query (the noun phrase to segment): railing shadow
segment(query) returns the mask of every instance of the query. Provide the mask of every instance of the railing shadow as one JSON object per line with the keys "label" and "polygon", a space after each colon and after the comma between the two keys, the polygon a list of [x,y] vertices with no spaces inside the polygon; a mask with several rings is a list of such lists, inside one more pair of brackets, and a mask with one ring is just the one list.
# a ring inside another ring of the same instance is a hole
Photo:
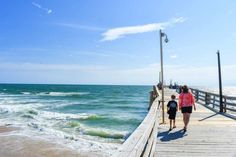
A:
{"label": "railing shadow", "polygon": [[230,118],[234,120],[236,120],[236,115],[225,113],[221,113],[216,109],[209,106],[201,102],[196,102],[199,104],[203,106],[216,113],[217,114]]}
{"label": "railing shadow", "polygon": [[199,120],[197,121],[203,121],[213,117],[219,114],[217,113],[214,114],[209,116]]}
{"label": "railing shadow", "polygon": [[181,138],[182,138],[187,135],[183,132],[182,128],[181,130],[179,130],[175,132],[171,132],[167,131],[158,133],[158,136],[156,137],[160,137],[160,140],[164,142],[174,140]]}

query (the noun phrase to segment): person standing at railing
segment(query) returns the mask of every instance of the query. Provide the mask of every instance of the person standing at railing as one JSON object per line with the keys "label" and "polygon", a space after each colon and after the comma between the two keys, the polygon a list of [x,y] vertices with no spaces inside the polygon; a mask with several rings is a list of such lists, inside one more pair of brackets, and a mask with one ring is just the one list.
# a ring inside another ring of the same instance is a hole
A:
{"label": "person standing at railing", "polygon": [[179,96],[179,111],[180,109],[183,115],[183,119],[184,125],[183,131],[185,132],[187,131],[187,127],[190,119],[190,116],[192,112],[192,110],[193,106],[195,111],[196,110],[195,101],[193,94],[191,93],[186,85],[185,85],[182,87],[182,91]]}

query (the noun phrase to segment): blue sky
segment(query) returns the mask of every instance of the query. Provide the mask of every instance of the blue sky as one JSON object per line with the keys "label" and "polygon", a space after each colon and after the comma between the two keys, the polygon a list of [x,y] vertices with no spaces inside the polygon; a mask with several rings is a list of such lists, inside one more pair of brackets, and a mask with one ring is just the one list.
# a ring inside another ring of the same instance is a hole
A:
{"label": "blue sky", "polygon": [[178,0],[121,0],[117,1],[97,0],[69,0],[65,1],[51,0],[26,0],[22,1],[2,0],[0,4],[0,82],[5,83],[51,83],[84,84],[156,84],[159,78],[160,64],[159,29],[163,29],[171,42],[163,45],[164,59],[164,76],[167,84],[171,79],[175,82],[192,85],[209,86],[217,86],[217,60],[216,51],[220,49],[221,55],[223,84],[229,86],[236,86],[236,65],[235,61],[236,39],[236,1],[232,0],[200,0],[196,1]]}

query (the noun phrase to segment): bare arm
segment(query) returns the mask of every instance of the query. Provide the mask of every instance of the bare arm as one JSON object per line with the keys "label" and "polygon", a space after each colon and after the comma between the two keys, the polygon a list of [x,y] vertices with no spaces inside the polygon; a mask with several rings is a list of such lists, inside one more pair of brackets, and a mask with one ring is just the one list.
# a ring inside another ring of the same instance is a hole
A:
{"label": "bare arm", "polygon": [[195,99],[193,95],[192,96],[192,100],[194,108],[195,112],[196,110]]}

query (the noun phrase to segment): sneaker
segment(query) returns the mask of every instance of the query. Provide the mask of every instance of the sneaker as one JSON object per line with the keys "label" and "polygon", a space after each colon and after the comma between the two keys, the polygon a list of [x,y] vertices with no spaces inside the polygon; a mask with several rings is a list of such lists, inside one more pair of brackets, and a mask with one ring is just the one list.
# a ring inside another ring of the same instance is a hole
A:
{"label": "sneaker", "polygon": [[173,130],[171,129],[170,127],[169,131]]}

